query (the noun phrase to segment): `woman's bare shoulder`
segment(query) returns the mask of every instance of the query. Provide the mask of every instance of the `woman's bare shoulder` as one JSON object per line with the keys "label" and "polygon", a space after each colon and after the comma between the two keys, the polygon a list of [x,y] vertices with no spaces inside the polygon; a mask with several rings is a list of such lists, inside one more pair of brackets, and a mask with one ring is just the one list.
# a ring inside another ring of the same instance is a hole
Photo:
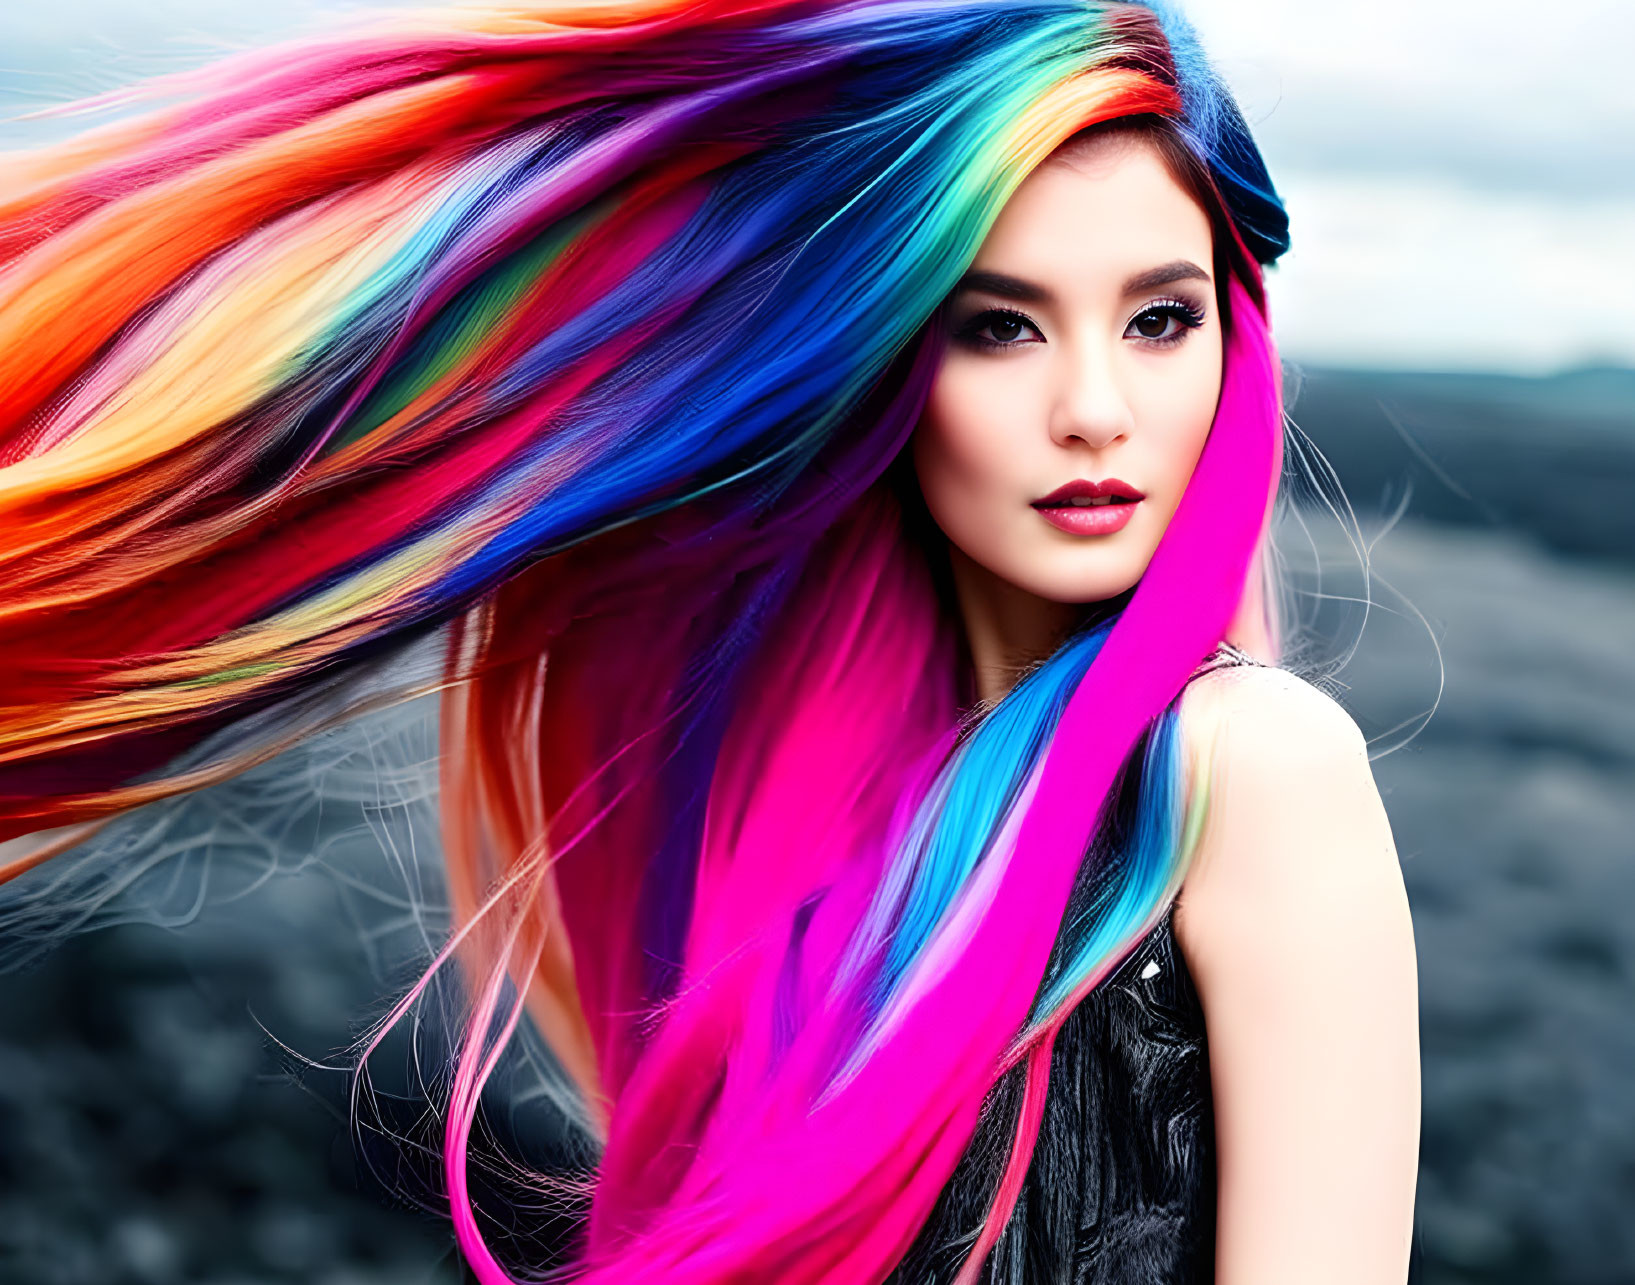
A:
{"label": "woman's bare shoulder", "polygon": [[1405,1270],[1417,1161],[1419,1104],[1416,962],[1408,901],[1383,803],[1373,780],[1362,733],[1342,705],[1295,675],[1267,667],[1233,666],[1196,678],[1182,704],[1183,739],[1198,781],[1207,782],[1205,821],[1174,914],[1175,935],[1200,994],[1208,1030],[1221,1182],[1219,1280],[1400,1281]]}
{"label": "woman's bare shoulder", "polygon": [[1255,930],[1256,921],[1299,911],[1303,918],[1358,906],[1352,899],[1366,891],[1375,904],[1395,906],[1401,895],[1401,873],[1385,812],[1369,763],[1365,739],[1355,720],[1334,698],[1296,675],[1273,667],[1244,665],[1220,668],[1194,679],[1181,703],[1181,725],[1192,788],[1207,787],[1206,820],[1181,899],[1196,927],[1200,904],[1206,901],[1223,930]]}
{"label": "woman's bare shoulder", "polygon": [[1227,728],[1231,728],[1230,744],[1239,756],[1261,757],[1289,752],[1293,746],[1308,754],[1311,750],[1330,751],[1367,762],[1366,745],[1358,724],[1341,704],[1317,686],[1284,669],[1260,664],[1225,665],[1200,675],[1188,685],[1181,704],[1182,723],[1189,748],[1202,752]]}

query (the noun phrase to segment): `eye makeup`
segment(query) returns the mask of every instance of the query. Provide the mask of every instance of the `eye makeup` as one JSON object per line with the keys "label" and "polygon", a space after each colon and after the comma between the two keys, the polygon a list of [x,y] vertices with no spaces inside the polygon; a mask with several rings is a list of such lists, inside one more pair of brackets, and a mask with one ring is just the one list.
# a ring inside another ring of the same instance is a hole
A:
{"label": "eye makeup", "polygon": [[955,339],[974,348],[987,350],[1013,348],[1021,345],[1014,341],[983,337],[980,332],[990,327],[1006,331],[1018,327],[1031,330],[1042,339],[1036,324],[1024,314],[1011,309],[986,309],[977,313],[954,331]]}
{"label": "eye makeup", "polygon": [[[1193,304],[1178,298],[1171,298],[1151,303],[1133,318],[1125,330],[1137,329],[1137,336],[1148,345],[1167,346],[1180,342],[1188,331],[1199,328],[1204,322],[1205,314]],[[1141,323],[1157,318],[1162,328],[1157,334],[1149,334],[1140,329]],[[1172,332],[1168,330],[1168,323],[1172,320],[1178,323],[1178,328]]]}
{"label": "eye makeup", "polygon": [[[1151,347],[1167,347],[1182,341],[1188,332],[1204,325],[1206,314],[1198,305],[1178,297],[1168,297],[1151,302],[1134,315],[1126,327],[1125,335]],[[1043,337],[1036,322],[1020,311],[1008,308],[988,308],[978,312],[954,329],[954,340],[979,351],[1017,348],[1024,342],[1015,335],[1022,330],[1032,331],[1041,342]],[[1154,333],[1147,333],[1146,327],[1156,320],[1161,329]],[[982,332],[992,329],[993,337],[986,337]],[[1171,321],[1177,323],[1174,331],[1168,327]]]}

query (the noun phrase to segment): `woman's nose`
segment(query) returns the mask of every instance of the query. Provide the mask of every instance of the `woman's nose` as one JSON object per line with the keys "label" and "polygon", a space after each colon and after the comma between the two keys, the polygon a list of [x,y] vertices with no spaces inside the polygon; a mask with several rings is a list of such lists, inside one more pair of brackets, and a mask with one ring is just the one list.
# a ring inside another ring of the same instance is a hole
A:
{"label": "woman's nose", "polygon": [[1107,352],[1080,350],[1065,361],[1058,393],[1052,412],[1051,436],[1057,444],[1067,446],[1077,441],[1098,450],[1133,432],[1133,412],[1122,385],[1116,359]]}

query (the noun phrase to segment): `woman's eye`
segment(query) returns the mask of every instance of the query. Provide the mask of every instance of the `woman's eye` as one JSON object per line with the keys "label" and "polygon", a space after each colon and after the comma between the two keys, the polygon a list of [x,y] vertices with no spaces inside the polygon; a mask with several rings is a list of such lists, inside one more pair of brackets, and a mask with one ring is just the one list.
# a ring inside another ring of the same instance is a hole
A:
{"label": "woman's eye", "polygon": [[[1182,300],[1168,300],[1150,306],[1132,319],[1126,332],[1127,337],[1137,338],[1150,346],[1167,346],[1180,341],[1188,331],[1203,325],[1203,314]],[[994,309],[977,314],[958,331],[958,338],[971,345],[986,349],[1003,349],[1021,346],[1031,334],[1036,341],[1043,338],[1035,325],[1022,314],[1010,310]]]}
{"label": "woman's eye", "polygon": [[1189,305],[1177,300],[1150,306],[1131,321],[1129,329],[1138,337],[1150,343],[1164,345],[1178,342],[1187,331],[1202,326],[1203,315]]}
{"label": "woman's eye", "polygon": [[1038,335],[1036,327],[1020,314],[1004,310],[990,310],[975,317],[963,327],[959,333],[960,337],[981,347],[994,348],[1016,347],[1026,331]]}

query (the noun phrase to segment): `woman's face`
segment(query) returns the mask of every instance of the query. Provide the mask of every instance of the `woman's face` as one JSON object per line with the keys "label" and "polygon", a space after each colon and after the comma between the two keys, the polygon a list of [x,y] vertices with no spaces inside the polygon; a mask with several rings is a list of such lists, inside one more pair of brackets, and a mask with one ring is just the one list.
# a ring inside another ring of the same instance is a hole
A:
{"label": "woman's face", "polygon": [[1020,589],[1056,603],[1082,603],[1114,597],[1139,581],[1186,487],[1214,417],[1221,382],[1222,353],[1209,216],[1172,177],[1153,145],[1137,136],[1110,134],[1079,139],[1031,173],[1008,201],[951,301],[951,340],[910,447],[926,506],[959,555]]}

